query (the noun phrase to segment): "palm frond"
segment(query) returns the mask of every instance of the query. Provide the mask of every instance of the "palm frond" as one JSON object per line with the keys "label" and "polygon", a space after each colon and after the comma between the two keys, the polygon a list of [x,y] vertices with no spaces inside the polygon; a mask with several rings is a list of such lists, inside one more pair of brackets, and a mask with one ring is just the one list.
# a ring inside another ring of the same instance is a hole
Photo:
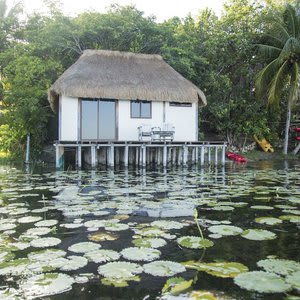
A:
{"label": "palm frond", "polygon": [[299,17],[298,17],[294,7],[289,4],[287,4],[285,8],[285,10],[283,14],[283,20],[285,25],[288,29],[289,32],[291,36],[296,37],[300,36],[299,35]]}
{"label": "palm frond", "polygon": [[289,67],[289,62],[285,61],[276,73],[271,82],[269,86],[268,99],[268,103],[271,105],[279,106],[280,98],[280,96],[283,90],[286,83],[286,79],[285,76]]}
{"label": "palm frond", "polygon": [[300,70],[299,65],[296,61],[293,65],[291,74],[291,78],[290,82],[291,86],[290,93],[291,93],[290,95],[293,103],[296,99],[297,95],[299,92],[300,85],[299,87],[300,79]]}
{"label": "palm frond", "polygon": [[280,55],[282,48],[277,47],[269,45],[263,44],[256,44],[256,45],[258,48],[260,53],[264,56],[268,58],[272,58],[277,57]]}
{"label": "palm frond", "polygon": [[297,39],[293,37],[290,37],[286,42],[280,54],[279,58],[282,62],[285,60],[297,55],[297,53],[300,53],[300,41]]}
{"label": "palm frond", "polygon": [[266,92],[268,90],[268,86],[269,86],[273,78],[280,67],[278,59],[275,59],[266,66],[257,74],[255,82],[256,90],[256,94],[258,97],[262,97]]}

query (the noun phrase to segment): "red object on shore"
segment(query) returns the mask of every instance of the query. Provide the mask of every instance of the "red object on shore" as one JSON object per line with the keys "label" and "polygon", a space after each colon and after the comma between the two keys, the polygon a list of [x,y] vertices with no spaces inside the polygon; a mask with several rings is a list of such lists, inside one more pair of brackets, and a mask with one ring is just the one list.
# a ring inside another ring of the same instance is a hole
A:
{"label": "red object on shore", "polygon": [[298,137],[295,137],[295,140],[300,141],[300,136],[296,136]]}
{"label": "red object on shore", "polygon": [[234,161],[243,163],[247,162],[247,160],[244,156],[237,154],[233,152],[226,152],[227,159],[228,157],[229,159]]}
{"label": "red object on shore", "polygon": [[296,132],[300,132],[300,128],[294,128],[295,133]]}

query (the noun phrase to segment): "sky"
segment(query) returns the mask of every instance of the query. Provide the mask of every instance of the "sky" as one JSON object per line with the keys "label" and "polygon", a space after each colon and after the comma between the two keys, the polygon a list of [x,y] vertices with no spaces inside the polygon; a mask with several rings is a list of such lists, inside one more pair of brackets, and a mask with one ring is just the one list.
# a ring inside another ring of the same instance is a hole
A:
{"label": "sky", "polygon": [[[181,18],[185,17],[189,12],[193,15],[197,15],[199,11],[207,7],[212,8],[219,16],[221,13],[223,0],[151,0],[82,0],[61,0],[63,12],[68,15],[72,15],[73,16],[84,11],[93,10],[100,12],[105,12],[107,7],[108,7],[112,4],[117,3],[121,5],[128,5],[133,4],[140,10],[144,12],[146,16],[154,15],[159,22],[163,21],[172,17],[177,16]],[[32,12],[33,10],[37,10],[41,11],[43,4],[41,0],[23,0],[27,12]],[[9,5],[18,0],[8,0]]]}

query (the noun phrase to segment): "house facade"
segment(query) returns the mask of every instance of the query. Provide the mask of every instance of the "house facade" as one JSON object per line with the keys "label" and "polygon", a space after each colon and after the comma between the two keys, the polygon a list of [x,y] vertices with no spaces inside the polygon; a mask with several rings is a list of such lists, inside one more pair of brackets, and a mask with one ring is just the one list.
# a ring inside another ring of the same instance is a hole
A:
{"label": "house facade", "polygon": [[201,90],[177,72],[158,55],[138,54],[125,52],[98,50],[86,50],[74,65],[65,71],[49,89],[49,101],[53,110],[58,111],[59,127],[59,141],[64,142],[136,141],[141,141],[140,127],[159,131],[171,125],[173,132],[172,141],[198,141],[198,107],[206,105],[206,98]]}

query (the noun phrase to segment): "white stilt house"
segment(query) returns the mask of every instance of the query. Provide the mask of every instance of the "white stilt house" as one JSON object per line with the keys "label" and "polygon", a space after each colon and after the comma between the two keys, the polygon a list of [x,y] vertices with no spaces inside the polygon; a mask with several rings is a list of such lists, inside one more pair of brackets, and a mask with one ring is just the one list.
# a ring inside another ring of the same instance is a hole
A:
{"label": "white stilt house", "polygon": [[[86,50],[76,62],[65,71],[49,89],[49,101],[53,110],[58,112],[59,120],[59,139],[58,143],[95,144],[96,148],[91,153],[99,148],[100,143],[132,142],[164,142],[168,141],[177,142],[198,142],[198,107],[206,105],[206,99],[204,93],[196,86],[179,74],[158,55],[140,54],[116,51],[96,50]],[[57,155],[60,156],[61,149],[57,149]],[[113,152],[110,156],[114,156]]]}

